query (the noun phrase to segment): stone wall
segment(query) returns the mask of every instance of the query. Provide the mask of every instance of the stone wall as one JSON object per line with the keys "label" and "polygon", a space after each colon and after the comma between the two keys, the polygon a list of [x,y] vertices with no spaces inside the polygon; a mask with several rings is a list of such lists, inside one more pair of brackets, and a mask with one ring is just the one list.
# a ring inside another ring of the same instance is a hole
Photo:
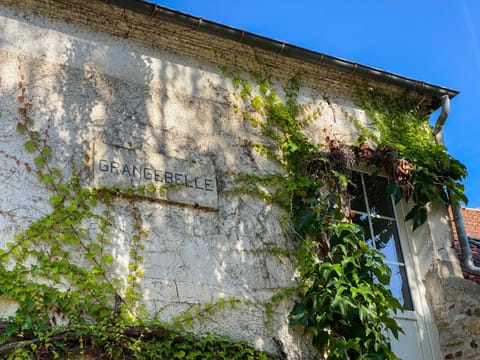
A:
{"label": "stone wall", "polygon": [[439,334],[442,359],[479,359],[479,353],[478,346],[480,342],[480,287],[472,281],[464,279],[457,251],[454,246],[449,213],[438,205],[433,205],[430,210],[428,227],[433,241],[429,247],[429,258],[419,258],[420,262],[425,263],[425,271],[423,280],[426,288],[426,295],[431,305],[433,317]]}
{"label": "stone wall", "polygon": [[474,360],[479,358],[480,330],[480,287],[476,284],[470,281],[454,276],[449,277],[439,276],[435,272],[439,268],[433,268],[431,272],[426,276],[425,282],[428,289],[429,298],[434,312],[439,333],[442,352],[442,358],[449,360],[450,359]]}

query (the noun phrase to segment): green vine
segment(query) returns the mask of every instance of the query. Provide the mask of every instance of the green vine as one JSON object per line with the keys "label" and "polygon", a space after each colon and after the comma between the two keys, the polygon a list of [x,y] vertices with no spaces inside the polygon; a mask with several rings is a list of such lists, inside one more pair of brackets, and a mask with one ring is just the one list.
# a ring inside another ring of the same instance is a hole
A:
{"label": "green vine", "polygon": [[[396,337],[402,331],[391,315],[402,309],[389,290],[390,272],[382,254],[365,243],[363,229],[349,221],[349,172],[354,163],[362,162],[387,172],[393,180],[387,191],[397,199],[413,200],[413,207],[406,217],[416,229],[426,220],[428,203],[438,201],[445,205],[466,201],[460,180],[466,175],[464,166],[447,154],[443,146],[436,144],[421,106],[411,107],[412,100],[406,96],[396,99],[372,91],[362,98],[373,127],[366,128],[357,120],[350,117],[361,133],[355,145],[348,147],[329,137],[324,144],[315,144],[305,134],[304,129],[320,111],[311,111],[298,103],[299,83],[295,78],[279,93],[268,77],[258,76],[251,82],[229,72],[236,92],[228,95],[233,109],[259,130],[266,142],[247,142],[251,147],[279,166],[278,173],[263,175],[244,174],[237,177],[238,185],[233,191],[251,193],[284,209],[287,216],[280,219],[287,235],[291,235],[300,280],[298,285],[283,289],[263,304],[244,304],[262,306],[268,317],[272,316],[274,307],[283,299],[299,296],[290,314],[290,324],[310,334],[313,346],[327,359],[398,359],[390,349],[388,333]],[[71,169],[68,179],[54,164],[52,150],[49,145],[49,121],[41,132],[31,117],[32,103],[27,100],[23,76],[20,82],[18,133],[25,138],[24,148],[33,158],[33,165],[3,151],[0,155],[35,175],[50,193],[51,212],[34,221],[0,251],[0,296],[13,300],[19,305],[15,315],[0,324],[0,356],[9,359],[35,359],[67,357],[73,354],[93,354],[114,359],[221,359],[275,359],[243,342],[234,343],[226,338],[212,335],[198,336],[186,330],[227,305],[233,308],[243,302],[237,299],[221,299],[192,308],[177,316],[170,325],[149,320],[142,302],[140,285],[143,274],[143,241],[147,235],[135,195],[157,190],[147,187],[120,189],[115,187],[91,189],[83,186],[76,169]],[[128,205],[130,217],[129,262],[125,281],[113,271],[112,241],[117,227],[113,214],[119,198]],[[273,247],[252,251],[279,256],[292,256],[292,250]]]}
{"label": "green vine", "polygon": [[[25,139],[24,148],[33,158],[33,165],[3,151],[0,155],[24,168],[27,172],[37,177],[49,192],[50,212],[30,224],[0,251],[0,296],[15,301],[18,307],[14,315],[0,322],[0,357],[7,359],[30,359],[77,358],[79,354],[111,359],[271,359],[276,357],[255,349],[245,342],[232,342],[226,337],[206,334],[199,336],[185,330],[225,306],[235,307],[240,301],[236,299],[219,299],[215,302],[192,307],[175,318],[172,325],[148,319],[142,300],[141,281],[143,274],[143,260],[144,240],[148,234],[143,225],[143,218],[134,195],[157,190],[144,186],[122,189],[117,187],[89,188],[83,186],[76,169],[70,169],[71,175],[67,178],[60,169],[54,166],[52,149],[49,145],[49,120],[43,130],[39,130],[32,116],[32,103],[27,97],[23,74],[18,85],[20,94],[17,99],[20,105],[16,131]],[[117,227],[113,209],[128,204],[130,219],[129,237],[125,244],[130,249],[127,273],[120,276],[114,273],[113,240]]]}
{"label": "green vine", "polygon": [[300,274],[301,299],[294,307],[290,315],[291,326],[299,326],[311,335],[312,345],[329,359],[396,359],[389,346],[388,331],[396,337],[402,331],[393,318],[391,313],[401,310],[401,305],[387,288],[390,280],[390,270],[384,263],[382,254],[365,243],[362,228],[349,222],[345,216],[347,197],[349,154],[334,140],[330,139],[322,146],[312,143],[302,130],[311,121],[297,101],[299,86],[296,78],[292,80],[281,96],[274,88],[268,78],[257,77],[255,85],[232,73],[234,86],[238,89],[240,95],[234,108],[256,127],[270,141],[264,144],[254,144],[254,148],[274,161],[281,167],[283,173],[264,176],[242,175],[237,179],[245,185],[240,185],[239,189],[256,193],[265,200],[273,202],[285,209],[292,224],[296,249],[297,267]]}
{"label": "green vine", "polygon": [[412,99],[408,93],[396,98],[373,90],[361,94],[363,106],[372,121],[373,129],[368,129],[354,119],[350,118],[358,127],[362,135],[358,138],[356,151],[358,158],[387,171],[395,181],[391,183],[388,191],[398,203],[401,199],[413,200],[414,205],[406,216],[406,220],[411,220],[414,230],[425,222],[427,215],[427,205],[432,202],[437,201],[446,207],[467,202],[462,181],[467,175],[465,166],[448,154],[444,145],[437,143],[434,136],[428,120],[428,111],[423,108],[421,99],[412,103]]}
{"label": "green vine", "polygon": [[412,220],[414,230],[426,221],[428,203],[438,201],[446,207],[466,200],[461,182],[466,175],[466,168],[446,152],[446,148],[436,142],[428,122],[428,112],[408,94],[396,98],[371,90],[359,97],[371,121],[369,128],[345,112],[346,117],[355,124],[361,133],[354,146],[340,145],[336,140],[327,137],[325,145],[313,144],[302,130],[319,111],[309,112],[297,102],[299,87],[296,78],[292,80],[280,96],[266,77],[256,77],[255,85],[232,73],[234,87],[241,93],[232,107],[260,130],[272,142],[250,144],[253,149],[277,162],[282,169],[282,173],[263,176],[249,175],[237,177],[244,184],[237,189],[255,193],[265,200],[275,203],[285,209],[294,228],[294,238],[297,251],[297,263],[303,289],[300,300],[294,307],[290,315],[291,324],[302,328],[311,334],[313,346],[330,359],[397,359],[390,349],[387,332],[396,337],[402,331],[391,315],[403,308],[387,288],[390,281],[390,272],[382,254],[365,243],[362,228],[347,221],[350,217],[348,186],[351,167],[360,164],[371,166],[393,178],[387,190],[387,195],[393,195],[397,202],[403,199],[414,201],[405,221]]}

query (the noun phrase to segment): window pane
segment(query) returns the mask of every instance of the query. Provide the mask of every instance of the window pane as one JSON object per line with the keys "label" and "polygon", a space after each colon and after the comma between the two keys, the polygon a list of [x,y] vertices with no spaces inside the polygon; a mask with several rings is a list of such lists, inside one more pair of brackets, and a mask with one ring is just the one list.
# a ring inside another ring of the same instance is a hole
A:
{"label": "window pane", "polygon": [[364,175],[365,186],[367,194],[370,211],[370,215],[380,215],[388,217],[394,218],[394,214],[393,207],[391,199],[387,194],[388,182],[386,178],[381,177]]}
{"label": "window pane", "polygon": [[[363,228],[365,232],[365,240],[371,247],[375,247],[385,255],[386,261],[392,272],[391,282],[389,288],[392,292],[393,296],[397,298],[406,310],[413,310],[413,306],[405,268],[395,216],[392,199],[387,194],[388,181],[385,177],[369,176],[365,174],[354,173],[352,176],[352,182],[357,186],[350,186],[349,190],[352,197],[351,204],[354,215],[352,221]],[[362,185],[362,177],[364,182],[364,188]]]}
{"label": "window pane", "polygon": [[386,257],[387,261],[403,263],[403,260],[396,223],[394,220],[381,219],[377,218],[372,218],[372,225],[375,236],[375,244],[376,248],[380,250]]}
{"label": "window pane", "polygon": [[358,225],[362,227],[364,230],[364,240],[370,247],[374,247],[371,234],[368,218],[369,217],[365,214],[361,214],[355,213],[355,215],[353,219],[352,220],[353,223]]}
{"label": "window pane", "polygon": [[391,291],[394,297],[398,299],[405,309],[412,311],[414,310],[411,298],[410,291],[408,283],[404,266],[399,265],[395,265],[389,264],[390,269],[392,274],[390,284],[388,287]]}
{"label": "window pane", "polygon": [[366,213],[367,211],[366,206],[360,173],[354,172],[351,178],[353,184],[349,184],[348,191],[351,197],[351,209],[357,211]]}

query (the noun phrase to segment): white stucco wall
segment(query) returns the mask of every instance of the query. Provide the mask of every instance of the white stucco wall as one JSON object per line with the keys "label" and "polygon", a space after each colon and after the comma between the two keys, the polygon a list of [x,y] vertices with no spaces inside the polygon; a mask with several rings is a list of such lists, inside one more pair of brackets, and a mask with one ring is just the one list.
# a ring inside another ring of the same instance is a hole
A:
{"label": "white stucco wall", "polygon": [[[72,165],[84,173],[89,171],[85,158],[94,140],[176,158],[213,164],[217,181],[218,209],[202,209],[163,202],[138,200],[137,204],[148,232],[145,242],[142,290],[147,308],[152,315],[166,321],[192,306],[224,298],[234,298],[254,304],[269,300],[280,288],[295,285],[295,275],[291,258],[257,251],[269,247],[290,248],[279,223],[282,214],[279,209],[252,196],[227,192],[234,185],[232,173],[270,173],[277,170],[275,166],[245,145],[246,140],[262,140],[254,129],[230,108],[216,89],[233,90],[229,80],[224,78],[216,64],[96,31],[89,28],[50,18],[27,10],[0,5],[0,105],[2,113],[0,132],[0,151],[32,164],[32,156],[23,151],[23,138],[16,133],[18,84],[23,74],[28,98],[33,102],[32,114],[40,131],[48,129],[54,164],[69,174]],[[0,247],[4,245],[32,221],[49,212],[49,193],[37,181],[36,176],[7,156],[0,156],[0,189],[3,199],[0,205]],[[272,338],[280,338],[291,357],[301,357],[300,340],[288,327],[287,317],[293,303],[285,301],[275,308],[273,324],[266,326],[267,317],[262,306],[244,305],[217,311],[213,320],[197,325],[202,329],[250,341],[260,348],[277,351]],[[352,128],[339,107],[359,112],[350,101],[322,89],[303,88],[301,94],[303,100],[323,109],[322,116],[311,128],[311,135],[322,141],[325,136],[335,133],[343,139],[352,137]],[[115,205],[116,223],[112,253],[115,258],[115,272],[124,274],[129,261],[129,202],[119,199]],[[4,316],[15,311],[15,305],[3,298],[0,309]],[[331,96],[331,105],[327,105],[326,96]]]}
{"label": "white stucco wall", "polygon": [[[229,192],[235,186],[233,174],[240,172],[266,174],[278,170],[273,163],[251,150],[245,141],[264,141],[256,129],[234,112],[222,95],[234,88],[217,67],[222,62],[208,46],[202,47],[172,25],[171,33],[143,34],[152,22],[95,2],[94,6],[75,1],[71,3],[61,1],[53,13],[48,15],[50,1],[19,1],[13,6],[10,1],[0,0],[0,192],[0,243],[2,247],[31,222],[50,211],[48,192],[22,164],[34,160],[23,149],[23,139],[16,133],[18,84],[23,74],[36,125],[43,132],[47,127],[53,152],[53,163],[69,174],[72,166],[84,173],[84,182],[92,180],[87,159],[94,140],[151,153],[213,165],[217,182],[218,209],[203,209],[160,201],[136,201],[149,235],[145,238],[143,290],[145,304],[151,315],[166,321],[192,306],[218,299],[234,297],[252,304],[268,301],[280,288],[294,285],[296,277],[292,260],[286,256],[267,254],[261,250],[270,247],[290,248],[279,221],[282,214],[279,209],[253,196]],[[344,144],[354,140],[355,128],[346,118],[346,113],[365,122],[365,113],[355,105],[350,84],[335,78],[333,69],[315,69],[307,64],[295,64],[283,59],[280,65],[287,76],[300,69],[306,74],[299,100],[320,111],[307,133],[317,142],[323,142],[326,136],[334,137]],[[289,329],[287,317],[293,302],[285,301],[274,309],[273,323],[268,324],[264,308],[260,306],[243,305],[218,311],[212,320],[196,326],[204,330],[229,335],[235,339],[245,339],[268,351],[277,351],[273,338],[280,339],[291,358],[308,358],[308,353],[299,336]],[[114,212],[116,223],[112,253],[115,257],[114,271],[121,275],[128,266],[131,229],[129,221],[130,205],[127,200],[117,199]],[[422,276],[426,274],[438,251],[432,241],[445,235],[429,233],[431,226],[413,238],[414,253],[421,260],[416,263]],[[259,66],[246,56],[250,50],[241,44],[230,50],[244,53],[237,60],[241,69]],[[0,299],[0,316],[15,312],[15,305],[7,299]],[[104,19],[106,10],[113,17],[109,26]],[[227,49],[230,43],[210,39]],[[74,11],[82,6],[89,8],[84,13]],[[134,20],[146,22],[134,25]],[[172,42],[176,35],[179,43]]]}

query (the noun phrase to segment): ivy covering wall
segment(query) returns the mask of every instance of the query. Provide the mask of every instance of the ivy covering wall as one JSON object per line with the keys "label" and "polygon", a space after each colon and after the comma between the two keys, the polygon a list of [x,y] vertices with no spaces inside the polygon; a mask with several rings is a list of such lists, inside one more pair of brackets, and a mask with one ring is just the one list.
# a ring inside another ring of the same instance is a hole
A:
{"label": "ivy covering wall", "polygon": [[[425,221],[429,202],[439,201],[446,206],[465,200],[461,180],[466,174],[464,166],[447,154],[444,147],[435,143],[425,110],[407,94],[396,98],[369,90],[361,93],[362,104],[373,124],[368,128],[350,116],[360,134],[355,144],[342,144],[332,136],[317,144],[311,141],[304,130],[320,113],[297,102],[301,79],[292,79],[281,91],[274,87],[268,75],[255,76],[251,82],[224,68],[224,74],[232,81],[234,92],[221,89],[233,110],[258,129],[266,141],[249,143],[250,147],[278,165],[279,173],[262,176],[249,174],[238,174],[236,192],[249,193],[284,210],[285,216],[280,219],[292,244],[299,280],[297,286],[282,289],[269,301],[257,304],[268,314],[283,298],[296,299],[289,318],[292,328],[306,333],[319,355],[329,359],[396,359],[390,349],[387,331],[396,336],[402,331],[392,316],[402,307],[388,289],[390,272],[383,255],[364,242],[363,229],[349,221],[349,174],[353,167],[363,164],[388,174],[392,180],[388,192],[398,201],[411,201],[413,205],[405,220],[410,221],[415,229]],[[33,163],[21,161],[17,155],[1,151],[4,161],[23,167],[48,190],[51,210],[14,237],[0,253],[0,295],[16,302],[19,308],[14,315],[1,323],[0,355],[8,359],[60,358],[91,353],[107,358],[124,359],[186,358],[271,359],[284,356],[264,353],[243,342],[233,342],[220,335],[197,335],[192,332],[193,323],[220,309],[250,304],[234,298],[222,299],[180,314],[169,324],[152,321],[144,306],[141,287],[144,241],[148,233],[135,194],[157,190],[147,187],[128,188],[106,187],[92,189],[82,184],[77,169],[72,168],[68,175],[53,165],[55,154],[50,144],[50,122],[43,128],[37,128],[24,77],[20,75],[17,99],[19,110],[15,116],[2,116],[0,122],[17,121],[17,135],[24,140],[24,151],[33,155]],[[119,198],[128,203],[131,232],[128,239],[130,261],[127,274],[122,278],[111,271],[115,258],[110,250],[116,222],[113,212]],[[96,233],[90,230],[95,223]]]}

